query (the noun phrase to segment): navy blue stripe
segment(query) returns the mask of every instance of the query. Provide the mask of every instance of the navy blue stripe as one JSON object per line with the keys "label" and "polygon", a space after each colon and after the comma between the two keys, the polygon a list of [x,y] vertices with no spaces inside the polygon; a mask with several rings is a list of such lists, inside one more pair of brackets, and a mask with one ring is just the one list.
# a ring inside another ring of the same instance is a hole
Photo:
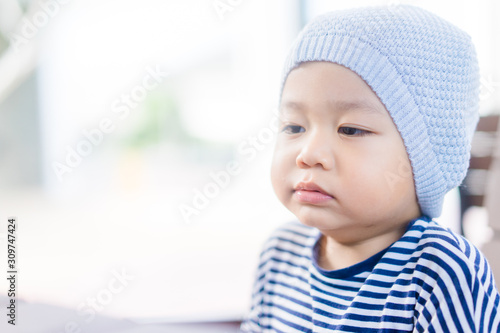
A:
{"label": "navy blue stripe", "polygon": [[307,296],[309,296],[309,292],[300,288],[296,287],[286,283],[280,281],[276,281],[272,279],[267,282],[270,284],[275,285],[279,285],[287,288],[292,289]]}
{"label": "navy blue stripe", "polygon": [[308,268],[305,266],[298,264],[296,264],[288,260],[282,260],[274,257],[270,257],[268,262],[263,263],[258,267],[259,271],[264,265],[268,265],[270,262],[279,263],[284,263],[290,265],[291,267],[300,268],[304,270],[304,271],[308,271]]}
{"label": "navy blue stripe", "polygon": [[285,249],[282,248],[278,246],[274,248],[271,250],[276,251],[282,253],[290,254],[294,256],[294,257],[310,259],[310,256],[302,254],[301,254]]}
{"label": "navy blue stripe", "polygon": [[[311,230],[304,230],[308,232],[302,233],[294,229],[284,228],[285,229],[280,229],[279,233],[290,233],[301,237],[306,239],[311,238]],[[301,225],[296,225],[299,226]],[[283,236],[285,235],[280,235]]]}
{"label": "navy blue stripe", "polygon": [[[288,272],[283,271],[273,268],[272,268],[268,271],[277,274],[282,274],[288,277],[294,278],[298,279],[307,283],[308,281],[307,279],[301,276],[293,275]],[[266,273],[265,272],[262,276],[262,280],[264,278]]]}
{"label": "navy blue stripe", "polygon": [[[305,245],[297,242],[294,240],[287,239],[279,236],[276,236],[270,239],[271,240],[277,240],[284,243],[288,243],[292,244],[301,248],[305,248],[309,247]],[[275,247],[271,248],[274,249],[274,248]]]}
{"label": "navy blue stripe", "polygon": [[[312,318],[301,313],[282,306],[277,304],[271,303],[264,303],[265,306],[274,307],[275,307],[296,317],[301,318],[307,321],[311,322]],[[304,327],[291,322],[280,317],[274,316],[273,316],[269,318],[274,318],[288,325],[289,326],[302,331],[305,332],[305,331],[309,331],[311,330]]]}
{"label": "navy blue stripe", "polygon": [[[315,285],[311,285],[311,289],[321,294],[324,294],[325,296],[329,296],[333,298],[334,299],[338,299],[346,301],[352,301],[353,297],[344,294],[338,293],[329,292],[320,288],[319,287]],[[342,289],[345,290],[347,289]]]}
{"label": "navy blue stripe", "polygon": [[[321,283],[324,286],[330,287],[331,288],[340,290],[345,291],[350,291],[355,292],[359,290],[359,288],[354,286],[348,285],[347,285],[345,280],[343,285],[341,280],[336,280],[339,282],[336,284],[327,282],[320,279],[313,274],[312,273],[311,278],[311,279]],[[351,281],[353,280],[349,281],[351,284],[362,284],[362,281]],[[317,290],[323,291],[322,289],[323,288]]]}
{"label": "navy blue stripe", "polygon": [[[310,310],[312,309],[311,305],[295,298],[285,294],[272,291],[270,291],[267,295],[281,297],[306,308]],[[272,306],[276,306],[276,307],[293,314],[297,317],[301,318],[307,321],[311,321],[313,319],[309,316],[305,315],[301,313],[284,307],[273,302],[265,302],[264,305]]]}
{"label": "navy blue stripe", "polygon": [[[494,323],[495,317],[494,315],[491,315],[490,320],[488,324],[488,332],[500,332],[500,329],[498,321],[497,323],[497,327],[495,328],[493,327]],[[495,315],[496,313],[496,309],[498,309],[500,301],[500,297],[497,293],[494,297],[495,299],[494,303]]]}

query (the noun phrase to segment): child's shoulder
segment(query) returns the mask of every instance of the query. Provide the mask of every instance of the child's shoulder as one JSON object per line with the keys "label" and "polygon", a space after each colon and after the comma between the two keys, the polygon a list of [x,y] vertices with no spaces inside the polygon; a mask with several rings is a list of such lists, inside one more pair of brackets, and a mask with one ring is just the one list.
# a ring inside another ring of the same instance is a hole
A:
{"label": "child's shoulder", "polygon": [[320,231],[315,228],[307,226],[295,220],[284,223],[274,230],[267,239],[264,245],[263,252],[286,251],[298,254],[304,254],[308,252],[320,235]]}
{"label": "child's shoulder", "polygon": [[459,271],[463,271],[466,275],[471,277],[476,274],[489,271],[489,265],[486,259],[482,253],[474,244],[464,237],[441,225],[432,219],[422,218],[413,222],[408,232],[404,235],[402,239],[414,244],[414,255],[420,257],[419,262],[431,262],[449,270]]}
{"label": "child's shoulder", "polygon": [[309,245],[308,243],[315,239],[319,234],[321,232],[315,228],[307,226],[296,220],[292,220],[281,225],[274,230],[269,237],[268,241],[275,240],[280,241],[293,242],[298,244]]}
{"label": "child's shoulder", "polygon": [[418,240],[417,244],[420,248],[429,250],[434,249],[439,249],[462,253],[467,256],[469,256],[471,251],[477,249],[468,239],[454,232],[450,229],[440,224],[436,221],[432,219],[423,217],[415,220],[405,235],[407,237],[416,237]]}

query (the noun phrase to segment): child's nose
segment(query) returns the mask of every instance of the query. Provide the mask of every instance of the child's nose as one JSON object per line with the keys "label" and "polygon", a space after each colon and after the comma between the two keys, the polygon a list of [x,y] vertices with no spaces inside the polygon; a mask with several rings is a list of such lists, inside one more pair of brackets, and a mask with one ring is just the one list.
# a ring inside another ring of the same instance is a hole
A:
{"label": "child's nose", "polygon": [[296,159],[296,163],[299,168],[313,167],[317,165],[321,166],[324,170],[330,170],[334,165],[334,158],[332,148],[332,140],[318,133],[314,134],[311,134],[306,137],[304,145],[300,151]]}

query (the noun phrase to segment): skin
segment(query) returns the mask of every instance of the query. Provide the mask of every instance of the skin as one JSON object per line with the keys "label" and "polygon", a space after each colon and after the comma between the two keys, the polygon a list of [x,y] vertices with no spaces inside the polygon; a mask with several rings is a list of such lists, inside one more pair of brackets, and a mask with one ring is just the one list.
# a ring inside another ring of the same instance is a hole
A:
{"label": "skin", "polygon": [[[366,259],[391,245],[403,235],[410,221],[421,215],[417,201],[410,163],[403,141],[390,115],[383,104],[363,79],[354,72],[340,65],[328,62],[305,62],[290,72],[284,86],[280,107],[280,124],[272,162],[271,177],[273,188],[278,198],[302,223],[319,229],[322,234],[319,245],[319,263],[322,268],[330,270],[348,267]],[[331,196],[325,202],[317,203],[304,202],[295,187],[299,181],[315,183]]]}

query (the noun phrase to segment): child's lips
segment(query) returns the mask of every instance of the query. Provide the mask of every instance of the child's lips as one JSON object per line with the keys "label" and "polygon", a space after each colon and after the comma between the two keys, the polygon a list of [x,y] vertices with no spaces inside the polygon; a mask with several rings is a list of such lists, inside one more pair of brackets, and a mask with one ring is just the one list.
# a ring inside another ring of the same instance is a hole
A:
{"label": "child's lips", "polygon": [[318,185],[312,182],[299,182],[294,188],[294,196],[299,202],[317,204],[326,202],[332,199],[334,197],[325,191]]}
{"label": "child's lips", "polygon": [[317,204],[326,202],[332,199],[333,199],[333,197],[327,194],[318,191],[302,190],[296,190],[294,193],[295,198],[300,202],[305,203]]}

